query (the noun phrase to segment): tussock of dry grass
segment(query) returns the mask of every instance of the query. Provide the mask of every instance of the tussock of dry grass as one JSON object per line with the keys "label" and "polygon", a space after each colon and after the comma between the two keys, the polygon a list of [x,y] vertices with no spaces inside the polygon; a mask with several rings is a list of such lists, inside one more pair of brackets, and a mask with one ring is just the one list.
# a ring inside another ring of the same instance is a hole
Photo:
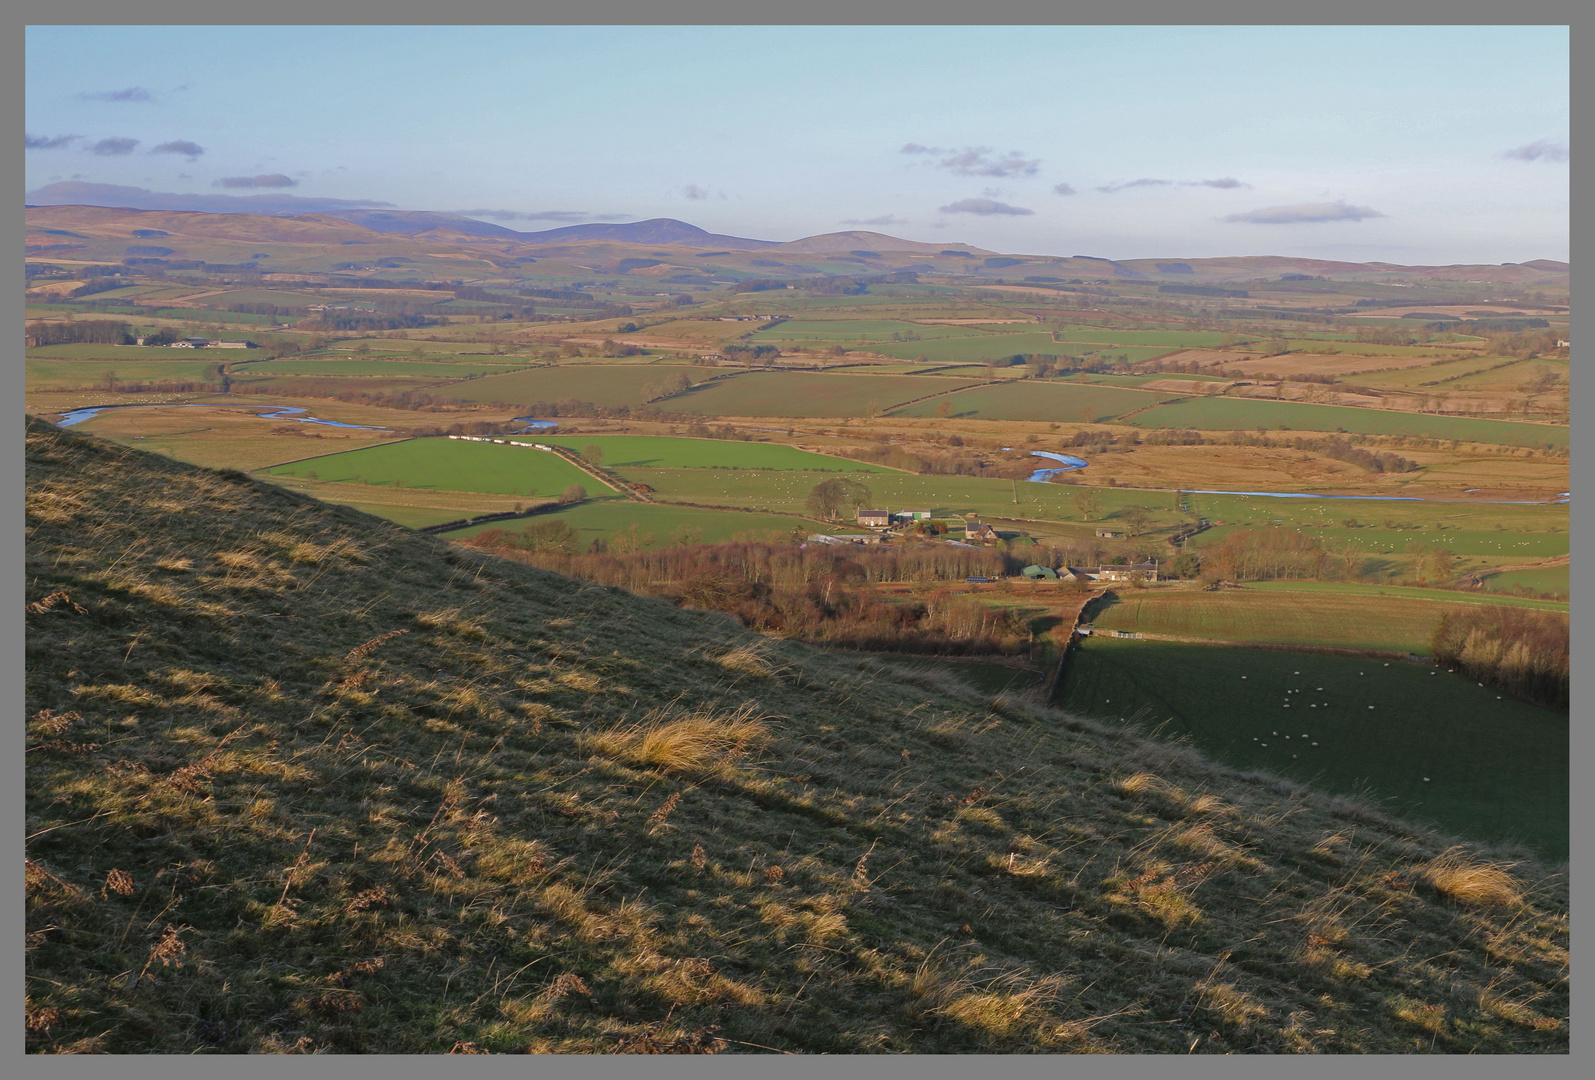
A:
{"label": "tussock of dry grass", "polygon": [[671,771],[710,770],[727,764],[746,751],[767,741],[771,734],[767,721],[754,704],[748,703],[726,714],[703,710],[669,718],[656,715],[635,724],[624,725],[583,737],[579,743],[592,753],[639,765]]}
{"label": "tussock of dry grass", "polygon": [[1419,873],[1440,895],[1465,904],[1492,907],[1512,907],[1522,903],[1523,898],[1519,882],[1507,871],[1507,866],[1478,859],[1463,848],[1453,847],[1421,867]]}
{"label": "tussock of dry grass", "polygon": [[778,674],[778,669],[769,656],[770,649],[766,643],[758,642],[732,650],[715,658],[715,662],[730,671],[762,678],[769,678]]}

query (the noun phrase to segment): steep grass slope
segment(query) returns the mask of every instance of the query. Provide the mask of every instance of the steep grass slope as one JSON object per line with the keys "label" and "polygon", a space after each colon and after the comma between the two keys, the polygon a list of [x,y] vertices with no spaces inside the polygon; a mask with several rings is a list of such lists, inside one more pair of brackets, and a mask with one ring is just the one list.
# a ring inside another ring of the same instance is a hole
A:
{"label": "steep grass slope", "polygon": [[234,474],[206,471],[31,421],[28,430],[27,1027],[35,1052],[422,1052],[1567,1051],[1567,901],[1563,879],[1530,864],[1510,867],[1281,781],[1223,771],[1179,749],[1101,732],[1068,717],[789,642],[763,641],[726,621],[482,556]]}

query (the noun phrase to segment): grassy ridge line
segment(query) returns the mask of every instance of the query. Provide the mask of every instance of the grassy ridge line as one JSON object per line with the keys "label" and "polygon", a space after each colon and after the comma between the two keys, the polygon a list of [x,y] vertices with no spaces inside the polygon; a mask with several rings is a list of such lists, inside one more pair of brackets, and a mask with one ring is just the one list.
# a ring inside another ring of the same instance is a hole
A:
{"label": "grassy ridge line", "polygon": [[492,559],[241,476],[202,470],[32,421],[28,429],[28,1026],[31,1050],[131,1052],[377,1052],[776,1049],[798,1052],[1146,1051],[1567,1052],[1567,888],[1539,865],[1503,877],[1475,852],[1273,777],[1218,768],[1192,753],[872,662],[744,633],[727,621]]}

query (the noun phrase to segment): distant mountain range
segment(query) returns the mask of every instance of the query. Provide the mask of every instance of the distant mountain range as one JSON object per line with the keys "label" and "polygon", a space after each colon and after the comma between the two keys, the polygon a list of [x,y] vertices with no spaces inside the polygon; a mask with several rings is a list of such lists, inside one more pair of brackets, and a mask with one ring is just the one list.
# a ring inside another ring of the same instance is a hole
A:
{"label": "distant mountain range", "polygon": [[[930,244],[867,231],[843,231],[782,242],[716,234],[671,217],[619,223],[594,222],[525,233],[456,213],[400,210],[369,201],[313,199],[287,195],[183,195],[76,181],[51,184],[26,194],[26,254],[57,259],[98,260],[156,256],[140,238],[159,234],[167,255],[237,263],[256,257],[252,246],[269,242],[319,246],[319,254],[302,247],[272,257],[271,268],[287,268],[284,257],[304,269],[321,270],[373,263],[425,263],[454,273],[548,262],[547,272],[579,274],[596,270],[683,281],[721,274],[795,274],[918,271],[1042,284],[1072,280],[1134,280],[1207,285],[1287,274],[1389,281],[1449,280],[1509,284],[1564,284],[1570,264],[1549,260],[1493,265],[1405,266],[1381,262],[1357,263],[1268,255],[1209,258],[1112,260],[1089,256],[1007,255],[961,243]],[[351,244],[370,248],[350,264],[351,253],[334,252]]]}

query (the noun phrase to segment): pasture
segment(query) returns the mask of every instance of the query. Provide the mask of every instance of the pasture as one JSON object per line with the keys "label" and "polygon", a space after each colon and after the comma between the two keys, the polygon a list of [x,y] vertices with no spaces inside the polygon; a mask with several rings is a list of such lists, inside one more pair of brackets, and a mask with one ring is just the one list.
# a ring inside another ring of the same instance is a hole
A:
{"label": "pasture", "polygon": [[1000,358],[1016,354],[1079,355],[1088,350],[1082,345],[1069,346],[1055,341],[1051,332],[1030,331],[1004,334],[969,334],[932,340],[905,342],[872,342],[869,351],[902,359],[922,358],[935,362],[966,362]]}
{"label": "pasture", "polygon": [[[1280,526],[1303,529],[1342,542],[1358,540],[1368,547],[1393,540],[1387,533],[1399,533],[1402,546],[1413,540],[1446,548],[1453,537],[1461,544],[1463,534],[1491,533],[1497,549],[1481,550],[1479,554],[1516,551],[1526,555],[1540,549],[1529,546],[1514,549],[1510,546],[1529,539],[1528,533],[1560,536],[1561,551],[1545,550],[1544,555],[1564,553],[1570,513],[1566,504],[1515,505],[1468,502],[1291,498],[1239,495],[1194,494],[1190,496],[1193,512],[1212,521],[1216,527],[1192,539],[1200,547],[1222,538],[1225,526]],[[1487,534],[1478,542],[1481,548],[1492,542]]]}
{"label": "pasture", "polygon": [[577,550],[587,552],[595,538],[610,541],[618,534],[628,533],[635,524],[641,549],[661,548],[683,543],[720,543],[739,538],[765,538],[778,533],[783,540],[790,538],[795,528],[811,533],[815,524],[791,517],[640,503],[617,497],[596,498],[575,506],[539,514],[530,518],[488,523],[445,533],[448,539],[462,539],[496,527],[515,533],[531,525],[560,520],[578,532]]}
{"label": "pasture", "polygon": [[1512,699],[1442,669],[1396,661],[1239,648],[1093,638],[1074,656],[1060,703],[1069,712],[1112,720],[1131,719],[1167,738],[1188,739],[1195,748],[1235,768],[1265,770],[1335,793],[1369,795],[1396,816],[1435,822],[1445,831],[1483,841],[1523,842],[1549,861],[1567,858],[1569,847],[1569,716]]}
{"label": "pasture", "polygon": [[1091,623],[1100,631],[1133,631],[1228,642],[1363,649],[1426,654],[1435,624],[1445,609],[1459,605],[1386,593],[1281,591],[1246,588],[1213,592],[1190,590],[1117,588],[1106,604],[1092,609]]}
{"label": "pasture", "polygon": [[[941,518],[973,513],[984,517],[1071,522],[1082,520],[1072,501],[1076,487],[977,477],[917,475],[893,471],[856,477],[872,490],[875,507],[891,509],[924,508]],[[808,494],[818,482],[836,477],[834,471],[819,472],[700,469],[664,469],[629,467],[623,471],[627,479],[648,484],[655,489],[655,498],[788,513],[803,513]],[[1134,505],[1169,504],[1173,494],[1121,489],[1099,489],[1102,516]]]}
{"label": "pasture", "polygon": [[36,347],[25,351],[28,359],[75,360],[127,360],[164,361],[168,360],[191,361],[199,357],[225,360],[245,359],[251,354],[260,355],[252,350],[198,350],[179,348],[78,342]]}
{"label": "pasture", "polygon": [[1226,397],[1194,397],[1156,407],[1136,417],[1133,422],[1142,427],[1189,428],[1200,430],[1271,430],[1337,432],[1415,436],[1514,446],[1567,448],[1568,428],[1563,426],[1424,414],[1353,407]]}
{"label": "pasture", "polygon": [[1559,602],[1452,590],[1340,582],[1326,582],[1299,580],[1249,582],[1246,589],[1263,593],[1291,593],[1325,595],[1344,597],[1365,597],[1424,601],[1446,605],[1488,604],[1518,606],[1566,613],[1569,605]]}
{"label": "pasture", "polygon": [[524,368],[528,364],[441,361],[437,362],[390,358],[359,359],[339,358],[293,358],[254,362],[238,368],[233,374],[255,376],[368,376],[452,380],[509,373]]}
{"label": "pasture", "polygon": [[935,417],[945,402],[951,416],[997,420],[1048,421],[1064,423],[1085,423],[1104,422],[1136,410],[1156,405],[1168,396],[1132,389],[1095,384],[1055,381],[1037,382],[1027,381],[984,386],[914,403],[892,412],[895,417]]}
{"label": "pasture", "polygon": [[[121,383],[160,382],[180,382],[215,383],[217,361],[128,359],[104,360],[69,360],[37,359],[30,356],[24,363],[26,388],[30,391],[89,389],[104,386],[109,375]],[[194,355],[193,350],[173,350],[181,354]],[[147,357],[150,350],[141,350]]]}
{"label": "pasture", "polygon": [[[574,365],[526,369],[466,381],[434,391],[440,397],[473,404],[500,402],[515,404],[562,401],[572,399],[607,407],[636,407],[653,396],[669,373],[656,367],[641,365]],[[428,341],[429,352],[437,343]]]}
{"label": "pasture", "polygon": [[928,325],[895,320],[836,319],[832,320],[791,320],[755,332],[749,339],[754,342],[823,342],[837,344],[848,342],[891,340],[894,334],[904,336],[911,334],[922,340],[931,340],[969,336],[967,328],[939,325]]}
{"label": "pasture", "polygon": [[943,390],[973,385],[969,380],[929,380],[921,376],[859,375],[781,371],[753,372],[715,381],[658,403],[664,411],[711,416],[824,417],[862,417],[887,410],[897,404]]}
{"label": "pasture", "polygon": [[555,454],[523,447],[432,438],[407,440],[283,464],[266,469],[267,475],[407,488],[546,498],[556,497],[571,484],[583,485],[590,493],[605,493],[607,486]]}
{"label": "pasture", "polygon": [[602,453],[602,465],[623,475],[631,468],[653,468],[838,471],[873,473],[885,473],[891,471],[878,466],[806,451],[784,444],[710,439],[623,435],[619,436],[534,436],[536,441],[584,453],[588,446],[598,445]]}
{"label": "pasture", "polygon": [[1482,580],[1483,588],[1493,592],[1506,592],[1518,587],[1544,593],[1570,595],[1570,564],[1564,564],[1557,566],[1502,571],[1484,576]]}
{"label": "pasture", "polygon": [[1091,327],[1072,327],[1059,333],[1059,338],[1064,342],[1138,346],[1156,346],[1172,348],[1215,348],[1230,339],[1233,335],[1211,331],[1141,331]]}

